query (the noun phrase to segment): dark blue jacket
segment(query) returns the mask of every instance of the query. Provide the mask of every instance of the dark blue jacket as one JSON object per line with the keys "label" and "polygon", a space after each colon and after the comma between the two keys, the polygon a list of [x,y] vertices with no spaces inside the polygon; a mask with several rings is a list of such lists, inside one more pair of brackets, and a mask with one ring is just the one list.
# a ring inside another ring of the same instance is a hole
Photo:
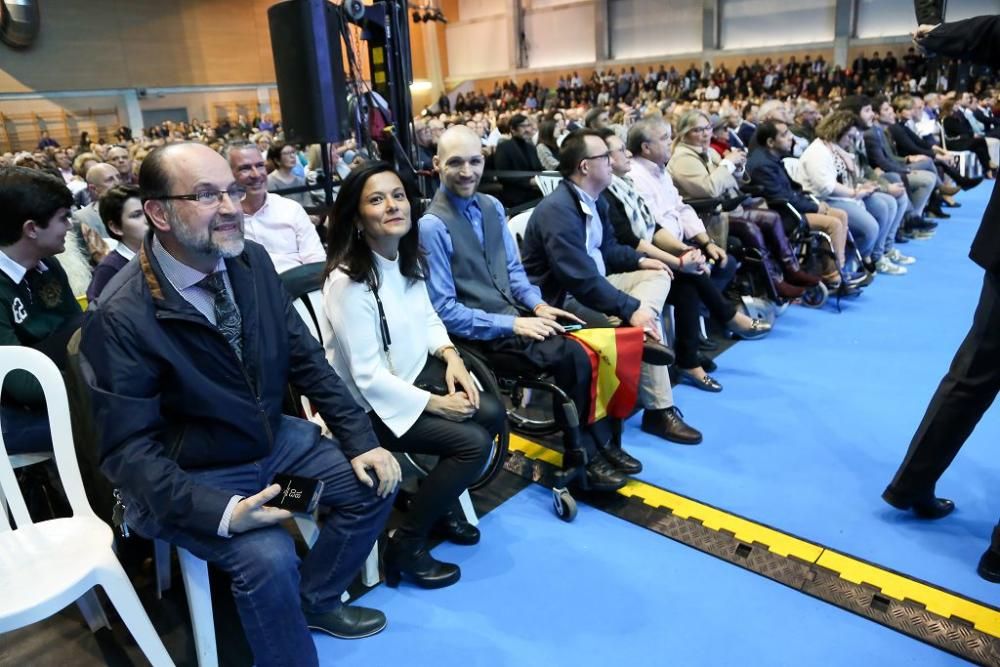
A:
{"label": "dark blue jacket", "polygon": [[870,166],[874,168],[881,168],[884,172],[905,174],[910,171],[905,162],[893,158],[886,145],[887,139],[883,127],[878,124],[874,124],[864,132],[865,146]]}
{"label": "dark blue jacket", "polygon": [[750,152],[747,162],[747,171],[752,185],[762,189],[764,198],[769,200],[780,199],[786,200],[801,214],[818,212],[818,205],[810,198],[803,193],[801,186],[791,181],[780,158],[775,156],[768,150],[762,147],[758,147]]}
{"label": "dark blue jacket", "polygon": [[80,351],[94,374],[88,381],[98,434],[101,470],[130,501],[137,501],[161,523],[214,536],[232,492],[207,486],[195,481],[188,471],[248,464],[269,455],[282,417],[282,405],[289,382],[311,399],[349,459],[378,446],[368,418],[352,398],[293,307],[264,248],[248,240],[241,256],[226,260],[227,271],[243,321],[243,364],[220,332],[172,287],[163,275],[146,239],[137,258],[117,273],[85,315]]}
{"label": "dark blue jacket", "polygon": [[[586,217],[579,196],[570,182],[564,179],[554,191],[542,200],[534,210],[528,222],[522,246],[522,262],[530,280],[539,287],[546,302],[557,306],[563,303],[567,294],[571,294],[582,305],[605,314],[619,317],[627,321],[640,305],[638,300],[613,286],[599,271],[593,260],[586,252]],[[608,274],[621,273],[637,270],[641,255],[633,249],[619,243],[609,221],[607,202],[602,198],[597,200],[598,214],[602,224],[603,236],[600,248]]]}

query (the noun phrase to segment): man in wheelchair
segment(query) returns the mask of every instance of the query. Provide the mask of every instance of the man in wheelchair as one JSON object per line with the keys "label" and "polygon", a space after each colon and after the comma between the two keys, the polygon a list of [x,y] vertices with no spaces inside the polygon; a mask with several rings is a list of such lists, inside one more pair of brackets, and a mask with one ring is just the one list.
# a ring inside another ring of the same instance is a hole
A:
{"label": "man in wheelchair", "polygon": [[[572,398],[578,415],[588,415],[591,369],[585,349],[561,335],[568,324],[583,324],[574,314],[543,302],[540,290],[530,283],[519,258],[517,246],[506,226],[504,210],[496,198],[476,192],[485,166],[478,137],[465,126],[454,126],[441,135],[434,163],[442,185],[419,224],[420,237],[429,265],[428,291],[434,306],[450,334],[486,358],[492,366],[553,375],[556,384]],[[563,428],[566,468],[582,451],[586,457],[586,486],[592,490],[614,491],[625,485],[625,475],[639,472],[642,465],[615,442],[613,429],[607,418],[581,427],[579,433],[557,408],[555,416]]]}

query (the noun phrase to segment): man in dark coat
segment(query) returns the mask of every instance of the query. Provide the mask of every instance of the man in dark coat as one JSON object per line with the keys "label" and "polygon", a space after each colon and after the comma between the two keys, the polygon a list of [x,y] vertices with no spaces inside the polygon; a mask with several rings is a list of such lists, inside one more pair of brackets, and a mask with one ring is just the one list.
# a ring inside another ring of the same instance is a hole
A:
{"label": "man in dark coat", "polygon": [[[368,417],[356,404],[295,311],[263,246],[243,239],[242,191],[225,159],[204,145],[178,142],[155,150],[144,160],[140,174],[141,195],[152,230],[134,260],[117,274],[87,314],[80,344],[100,443],[100,468],[120,492],[123,523],[141,535],[171,542],[230,574],[235,602],[257,665],[281,664],[319,665],[309,628],[346,638],[369,636],[386,626],[382,612],[341,604],[340,596],[362,565],[385,521],[400,476],[398,462],[377,442]],[[323,481],[320,503],[333,508],[309,554],[299,563],[291,535],[279,524],[292,516],[288,511],[265,505],[283,490],[271,481],[278,472]],[[322,437],[316,424],[281,414],[289,382],[311,399],[336,439]]]}
{"label": "man in dark coat", "polygon": [[[522,114],[515,114],[510,121],[511,139],[502,141],[497,146],[494,158],[495,169],[499,171],[516,171],[539,172],[544,171],[532,139],[535,133],[535,126],[528,117]],[[534,187],[529,178],[520,178],[508,179],[504,178],[502,198],[506,206],[515,207],[539,198],[540,192]]]}
{"label": "man in dark coat", "polygon": [[[904,462],[882,496],[888,503],[900,509],[911,509],[919,516],[933,520],[948,515],[955,508],[952,501],[936,497],[935,486],[1000,390],[1000,230],[997,225],[1000,217],[1000,191],[995,187],[971,249],[970,257],[985,270],[983,286],[971,328],[956,354],[949,370],[937,389],[911,443]],[[955,22],[919,26],[913,37],[922,49],[945,56],[968,59],[979,64],[1000,66],[1000,16],[981,16]],[[990,547],[981,558],[978,569],[980,576],[992,582],[1000,583],[1000,524],[994,530]]]}

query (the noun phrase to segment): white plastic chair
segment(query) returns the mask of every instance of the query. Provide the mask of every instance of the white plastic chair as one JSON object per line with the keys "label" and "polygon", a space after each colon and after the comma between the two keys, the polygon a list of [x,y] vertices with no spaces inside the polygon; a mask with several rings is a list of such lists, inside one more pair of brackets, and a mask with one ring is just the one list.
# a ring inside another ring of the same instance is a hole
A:
{"label": "white plastic chair", "polygon": [[535,182],[543,197],[548,195],[556,189],[563,178],[558,172],[542,172],[534,176]]}
{"label": "white plastic chair", "polygon": [[12,530],[5,513],[0,521],[0,633],[17,629],[47,618],[98,586],[104,590],[148,660],[155,666],[173,664],[112,548],[113,536],[112,529],[95,515],[86,498],[74,450],[67,394],[61,375],[53,362],[40,352],[22,347],[0,347],[0,384],[12,370],[25,370],[35,377],[43,389],[52,436],[55,460],[61,481],[74,516],[33,523],[18,485],[0,432],[0,488],[8,503],[17,528]]}
{"label": "white plastic chair", "polygon": [[535,208],[533,208],[517,214],[508,220],[508,228],[516,243],[519,249],[524,239],[528,222]]}

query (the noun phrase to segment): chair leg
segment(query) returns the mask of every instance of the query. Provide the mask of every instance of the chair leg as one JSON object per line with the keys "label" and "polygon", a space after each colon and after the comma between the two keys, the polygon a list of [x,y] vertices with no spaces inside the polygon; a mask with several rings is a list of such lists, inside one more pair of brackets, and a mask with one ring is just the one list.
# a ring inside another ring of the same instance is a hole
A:
{"label": "chair leg", "polygon": [[108,619],[95,589],[91,589],[77,600],[76,604],[83,616],[91,632],[95,632],[103,628],[110,628],[110,623]]}
{"label": "chair leg", "polygon": [[157,599],[162,599],[163,593],[167,591],[172,586],[171,563],[171,544],[162,540],[156,539],[154,542],[154,565],[157,587]]}
{"label": "chair leg", "polygon": [[101,572],[100,584],[141,650],[153,667],[173,667],[174,663],[167,652],[155,628],[151,622],[124,570],[113,554]]}
{"label": "chair leg", "polygon": [[467,522],[474,526],[478,526],[479,520],[471,500],[471,498],[468,490],[466,488],[459,497],[459,500],[464,517]]}
{"label": "chair leg", "polygon": [[199,667],[218,667],[218,659],[210,583],[207,563],[184,549],[178,548],[177,551],[190,613]]}
{"label": "chair leg", "polygon": [[362,575],[362,583],[367,587],[372,587],[379,583],[380,577],[379,578],[378,549],[378,542],[377,539],[364,564]]}

